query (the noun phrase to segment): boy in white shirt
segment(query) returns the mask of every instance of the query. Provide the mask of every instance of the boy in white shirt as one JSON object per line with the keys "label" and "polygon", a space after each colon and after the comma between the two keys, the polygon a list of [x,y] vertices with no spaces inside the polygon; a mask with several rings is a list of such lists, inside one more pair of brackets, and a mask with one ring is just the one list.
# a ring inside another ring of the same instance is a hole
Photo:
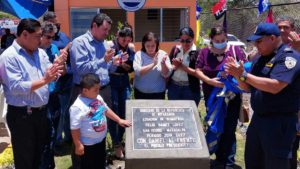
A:
{"label": "boy in white shirt", "polygon": [[120,126],[125,127],[131,126],[131,123],[127,120],[121,119],[108,107],[99,94],[100,88],[100,79],[94,74],[90,73],[83,76],[80,83],[81,93],[73,104],[70,109],[70,122],[71,132],[73,140],[75,147],[75,154],[80,156],[81,169],[105,169],[106,151],[105,146],[107,130],[107,123],[106,116],[111,119],[117,122]]}

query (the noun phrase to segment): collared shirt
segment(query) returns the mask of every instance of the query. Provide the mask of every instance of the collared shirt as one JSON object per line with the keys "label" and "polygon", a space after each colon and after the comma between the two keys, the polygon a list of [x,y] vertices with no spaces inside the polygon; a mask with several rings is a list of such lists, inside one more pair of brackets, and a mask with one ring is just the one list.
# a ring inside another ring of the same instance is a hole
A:
{"label": "collared shirt", "polygon": [[90,73],[94,73],[99,76],[100,80],[100,85],[103,86],[108,84],[110,80],[109,79],[109,68],[111,67],[112,63],[112,62],[107,63],[104,58],[105,54],[106,51],[109,47],[106,42],[107,41],[99,41],[93,38],[93,37],[90,31],[86,31],[88,32],[78,37],[74,40],[73,39],[72,45],[70,51],[70,55],[71,65],[73,72],[73,83],[78,84],[80,83],[80,78],[85,74]]}
{"label": "collared shirt", "polygon": [[[182,46],[179,47],[180,52],[174,57],[177,58],[181,58],[183,62],[181,63],[184,65],[188,67],[189,67],[190,61],[189,55],[190,51],[195,50],[193,51],[197,50],[195,44],[193,44],[189,50],[184,53]],[[175,70],[173,76],[172,75],[172,80],[179,82],[188,82],[188,74],[184,71],[180,69],[176,69],[178,70]]]}
{"label": "collared shirt", "polygon": [[281,45],[277,51],[273,55],[269,56],[262,56],[256,59],[253,63],[251,74],[259,77],[263,77],[277,80],[283,82],[287,83],[288,85],[278,93],[274,94],[262,91],[253,87],[251,89],[251,105],[255,113],[262,115],[266,115],[280,113],[294,113],[298,112],[300,100],[300,54],[285,45]]}
{"label": "collared shirt", "polygon": [[169,77],[171,73],[172,69],[171,63],[170,62],[169,57],[167,57],[166,62],[166,64],[169,70],[167,74],[164,75],[161,71],[162,70],[161,65],[162,58],[166,55],[166,51],[160,50],[158,52],[158,62],[156,66],[151,70],[145,74],[141,76],[140,74],[140,70],[141,70],[143,66],[146,66],[153,63],[153,57],[148,56],[147,54],[141,51],[136,52],[133,65],[135,71],[134,86],[136,88],[140,91],[144,93],[155,93],[164,92],[166,88],[165,78]]}
{"label": "collared shirt", "polygon": [[2,82],[4,89],[4,93],[6,98],[7,104],[15,106],[22,106],[39,107],[47,104],[49,96],[48,85],[45,85],[31,92],[32,85],[32,81],[38,80],[42,79],[44,75],[46,70],[51,64],[46,53],[43,49],[39,49],[33,52],[33,55],[30,55],[15,40],[11,46],[7,50],[2,53],[0,63],[0,73]]}

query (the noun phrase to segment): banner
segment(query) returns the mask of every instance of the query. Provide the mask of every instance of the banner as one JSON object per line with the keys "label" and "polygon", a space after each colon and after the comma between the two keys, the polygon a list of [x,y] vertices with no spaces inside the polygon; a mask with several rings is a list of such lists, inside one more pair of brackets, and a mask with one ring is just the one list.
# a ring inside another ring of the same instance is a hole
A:
{"label": "banner", "polygon": [[211,9],[216,19],[217,20],[221,18],[225,13],[227,9],[226,0],[221,0],[215,4],[212,8],[213,9]]}
{"label": "banner", "polygon": [[0,3],[0,10],[11,14],[21,19],[26,18],[38,19],[40,17],[48,10],[48,6],[49,6],[52,4],[52,0],[1,0]]}

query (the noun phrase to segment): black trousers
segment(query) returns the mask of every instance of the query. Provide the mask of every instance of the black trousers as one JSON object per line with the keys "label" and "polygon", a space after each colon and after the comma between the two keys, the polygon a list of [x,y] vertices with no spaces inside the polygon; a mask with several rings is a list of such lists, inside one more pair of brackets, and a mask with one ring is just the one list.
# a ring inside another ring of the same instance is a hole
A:
{"label": "black trousers", "polygon": [[106,159],[106,139],[103,140],[103,141],[94,145],[88,145],[90,146],[84,145],[84,155],[80,156],[81,164],[81,169],[105,169]]}
{"label": "black trousers", "polygon": [[8,105],[7,112],[7,123],[11,133],[11,138],[13,150],[15,167],[17,169],[38,169],[40,162],[43,149],[46,144],[49,140],[49,127],[47,117],[47,110],[46,106],[40,109],[32,109],[32,113],[28,113],[26,107],[17,107]]}
{"label": "black trousers", "polygon": [[290,161],[292,157],[292,147],[294,142],[296,138],[296,124],[298,119],[296,115],[285,115],[263,116],[259,116],[254,112],[252,119],[247,131],[247,135],[245,149],[245,163],[246,169],[290,169]]}

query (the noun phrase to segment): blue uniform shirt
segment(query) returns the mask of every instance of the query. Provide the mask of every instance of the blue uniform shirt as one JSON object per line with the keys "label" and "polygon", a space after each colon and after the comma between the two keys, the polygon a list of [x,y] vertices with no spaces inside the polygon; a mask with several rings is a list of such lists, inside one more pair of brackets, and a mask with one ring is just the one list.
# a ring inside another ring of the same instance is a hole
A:
{"label": "blue uniform shirt", "polygon": [[255,88],[251,88],[251,105],[255,113],[262,115],[287,114],[295,114],[299,111],[300,95],[300,55],[296,52],[285,45],[281,45],[278,49],[273,55],[269,56],[262,56],[253,62],[251,73],[256,76],[269,78],[288,83],[288,85],[277,94],[273,94],[259,90]]}
{"label": "blue uniform shirt", "polygon": [[39,49],[33,52],[32,56],[27,53],[15,40],[12,45],[4,51],[0,57],[1,58],[0,65],[0,74],[3,86],[7,104],[15,106],[22,106],[39,107],[47,104],[49,97],[48,85],[45,85],[34,91],[31,91],[32,85],[32,81],[38,80],[42,79],[44,75],[46,70],[51,64],[46,53],[43,49]]}
{"label": "blue uniform shirt", "polygon": [[110,68],[112,64],[111,63],[113,62],[106,63],[104,58],[106,50],[108,46],[105,41],[98,41],[94,39],[90,31],[86,31],[88,32],[80,36],[73,40],[72,45],[70,51],[70,55],[71,65],[73,72],[73,83],[78,84],[80,83],[80,78],[85,74],[90,73],[94,73],[99,76],[101,86],[104,86],[108,84],[110,80],[109,79],[109,68]]}

